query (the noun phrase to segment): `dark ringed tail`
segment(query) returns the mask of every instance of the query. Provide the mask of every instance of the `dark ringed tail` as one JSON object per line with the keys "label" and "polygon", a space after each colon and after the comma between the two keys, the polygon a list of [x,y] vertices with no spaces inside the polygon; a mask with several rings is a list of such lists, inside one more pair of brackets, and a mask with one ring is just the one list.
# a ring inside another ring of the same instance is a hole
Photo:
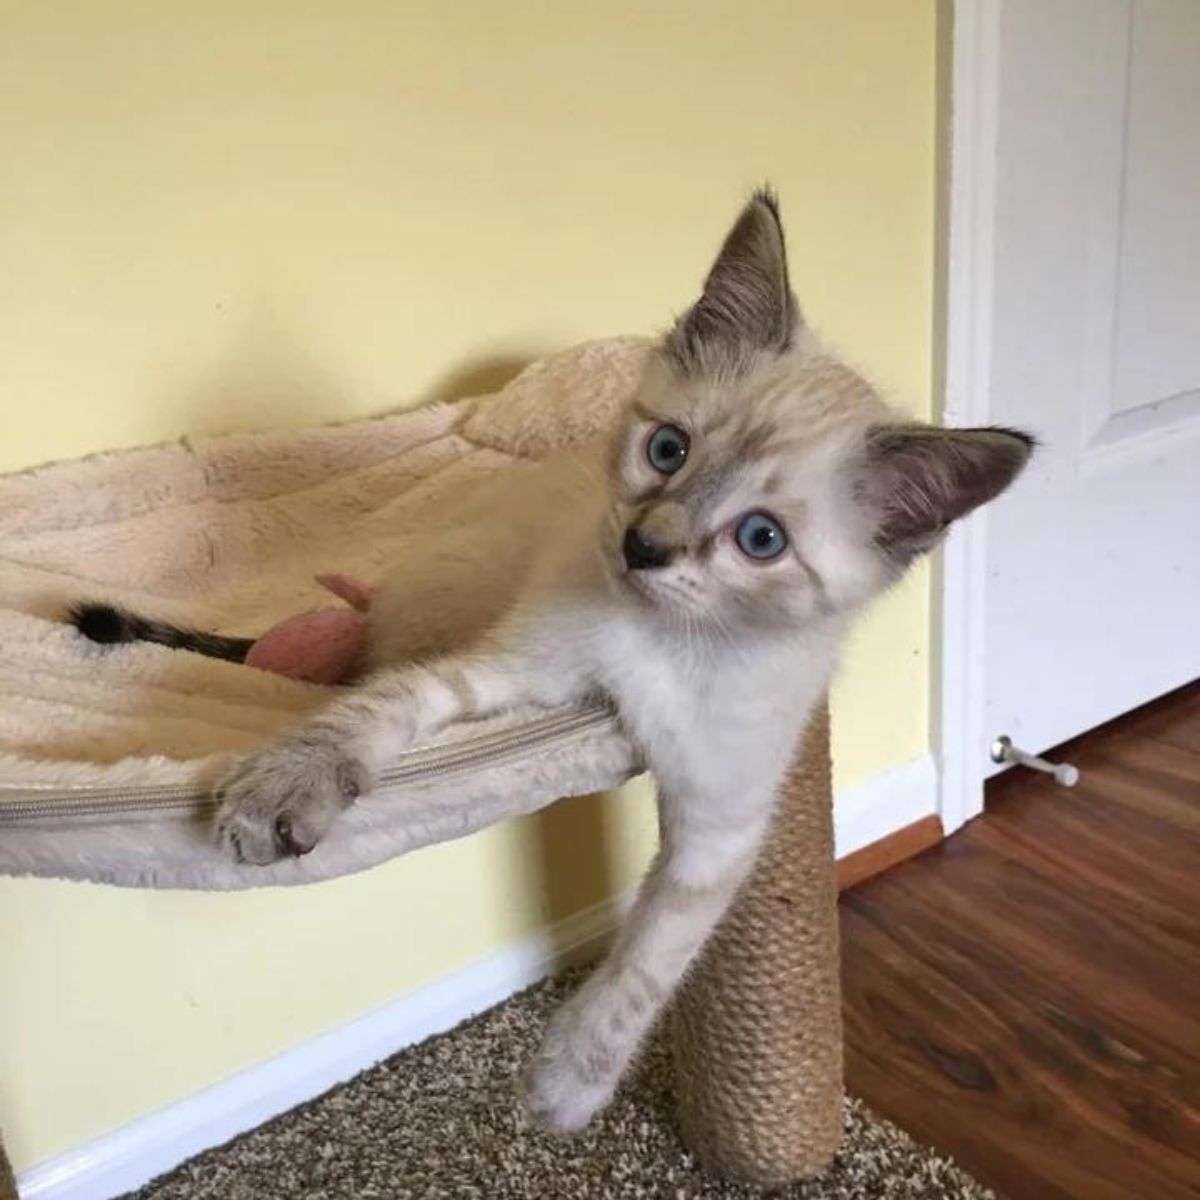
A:
{"label": "dark ringed tail", "polygon": [[102,644],[112,644],[142,641],[195,652],[207,656],[239,663],[244,661],[255,639],[223,636],[175,626],[168,623],[138,616],[112,605],[97,603],[81,603],[70,610],[67,621],[91,641]]}

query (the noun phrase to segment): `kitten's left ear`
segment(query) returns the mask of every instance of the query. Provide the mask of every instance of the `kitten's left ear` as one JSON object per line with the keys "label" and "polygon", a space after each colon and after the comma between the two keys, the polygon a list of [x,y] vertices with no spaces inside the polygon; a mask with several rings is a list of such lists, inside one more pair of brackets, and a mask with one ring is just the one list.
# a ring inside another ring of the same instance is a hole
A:
{"label": "kitten's left ear", "polygon": [[868,434],[865,459],[860,463],[859,494],[872,511],[878,544],[895,560],[903,563],[933,547],[949,524],[999,495],[1012,483],[1028,461],[1035,444],[1033,437],[1020,431],[999,427],[956,429],[914,424],[877,427]]}
{"label": "kitten's left ear", "polygon": [[666,349],[679,366],[689,373],[712,371],[736,371],[755,351],[782,352],[789,347],[800,315],[789,285],[786,245],[776,197],[766,188],[756,192],[732,227],[706,279],[700,299],[682,316],[667,338]]}

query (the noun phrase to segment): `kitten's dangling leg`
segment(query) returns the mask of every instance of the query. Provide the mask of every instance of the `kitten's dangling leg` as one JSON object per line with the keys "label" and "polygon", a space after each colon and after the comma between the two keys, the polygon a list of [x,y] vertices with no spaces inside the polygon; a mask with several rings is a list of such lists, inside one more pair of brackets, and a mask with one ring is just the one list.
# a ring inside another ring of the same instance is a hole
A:
{"label": "kitten's dangling leg", "polygon": [[533,1118],[559,1133],[579,1130],[609,1101],[622,1074],[688,968],[719,921],[754,862],[766,826],[770,803],[769,796],[760,813],[749,817],[741,804],[737,822],[705,824],[702,828],[677,825],[664,804],[663,847],[641,887],[639,895],[610,955],[554,1016],[526,1083],[526,1101]]}

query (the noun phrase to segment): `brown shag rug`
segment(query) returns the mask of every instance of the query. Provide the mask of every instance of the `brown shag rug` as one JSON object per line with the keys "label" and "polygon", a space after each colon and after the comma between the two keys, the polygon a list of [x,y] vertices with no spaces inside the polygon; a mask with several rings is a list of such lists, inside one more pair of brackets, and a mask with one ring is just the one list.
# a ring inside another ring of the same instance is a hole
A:
{"label": "brown shag rug", "polygon": [[[636,1073],[607,1112],[582,1137],[557,1139],[528,1126],[516,1099],[514,1080],[533,1052],[546,1018],[579,976],[545,982],[444,1034],[401,1052],[319,1098],[192,1160],[129,1196],[128,1200],[463,1200],[622,1200],[747,1200],[767,1194],[758,1189],[719,1182],[703,1174],[680,1143],[672,1125],[668,1051],[661,1038],[651,1045]],[[834,1164],[816,1180],[768,1193],[778,1200],[992,1200],[992,1194],[950,1162],[849,1100],[845,1110],[846,1137]]]}

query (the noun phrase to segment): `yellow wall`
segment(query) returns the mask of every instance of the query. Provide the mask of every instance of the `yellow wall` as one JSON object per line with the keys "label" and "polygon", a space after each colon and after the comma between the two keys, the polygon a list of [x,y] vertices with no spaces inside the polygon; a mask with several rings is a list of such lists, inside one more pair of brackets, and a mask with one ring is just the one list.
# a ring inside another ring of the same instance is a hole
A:
{"label": "yellow wall", "polygon": [[[77,1],[69,6],[8,0],[0,57],[0,468],[199,432],[347,417],[501,378],[515,363],[586,337],[655,330],[688,301],[725,226],[752,184],[769,177],[782,193],[800,297],[817,324],[894,397],[918,413],[929,410],[933,273],[934,6],[926,0],[611,0],[607,4],[408,0]],[[168,1103],[481,956],[633,878],[651,845],[653,819],[641,793],[600,808],[587,801],[343,881],[299,891],[227,896],[160,895],[40,882],[0,881],[0,1118],[21,1167]],[[924,752],[927,744],[927,585],[922,575],[882,603],[857,640],[836,699],[838,782],[848,785]]]}

